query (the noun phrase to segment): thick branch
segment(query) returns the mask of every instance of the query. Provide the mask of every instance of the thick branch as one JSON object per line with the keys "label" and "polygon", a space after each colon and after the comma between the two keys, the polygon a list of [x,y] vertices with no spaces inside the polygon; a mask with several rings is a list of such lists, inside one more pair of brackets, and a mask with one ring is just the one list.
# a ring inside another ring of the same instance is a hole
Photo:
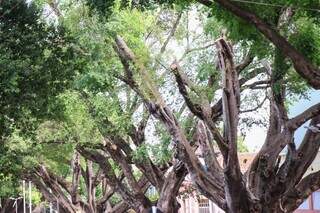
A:
{"label": "thick branch", "polygon": [[93,173],[93,162],[87,159],[86,160],[85,182],[87,191],[87,201],[90,211],[94,212],[96,208],[95,197],[96,192],[95,189],[96,188],[95,185]]}
{"label": "thick branch", "polygon": [[161,190],[159,199],[157,203],[157,206],[164,212],[175,212],[179,209],[179,205],[176,199],[177,196],[181,185],[183,181],[184,181],[187,174],[187,169],[184,164],[180,161],[176,161],[174,165],[173,164],[173,168],[167,175],[165,181]]}
{"label": "thick branch", "polygon": [[302,180],[296,187],[285,194],[285,198],[283,199],[281,203],[282,207],[285,211],[286,212],[291,212],[298,208],[302,203],[305,199],[306,199],[315,191],[319,189],[320,189],[320,171],[319,171],[309,175],[302,179]]}
{"label": "thick branch", "polygon": [[[252,71],[248,73],[243,77],[239,79],[239,82],[240,86],[244,85],[246,82],[253,78],[262,73],[264,73],[267,71],[264,67],[260,67],[260,68],[253,69]],[[219,99],[211,108],[212,113],[211,116],[213,121],[216,121],[222,114],[222,99]],[[243,88],[244,87],[241,87],[241,91]]]}
{"label": "thick branch", "polygon": [[[230,45],[223,39],[219,39],[217,42],[219,61],[219,67],[222,73],[222,107],[224,127],[224,139],[228,144],[228,150],[227,155],[224,155],[224,167],[225,187],[225,191],[228,209],[228,211],[232,212],[249,211],[248,199],[245,187],[243,183],[237,152],[237,137],[238,131],[237,131],[239,115],[240,99],[240,88],[237,71],[233,61],[233,52]],[[239,196],[239,192],[243,195],[245,196]]]}
{"label": "thick branch", "polygon": [[57,182],[65,191],[66,189],[66,192],[70,194],[71,190],[71,186],[70,182],[68,182],[62,177],[53,173],[52,171],[48,170],[47,171],[50,177],[51,178]]}
{"label": "thick branch", "polygon": [[223,175],[221,166],[217,158],[218,154],[216,153],[213,145],[212,138],[206,127],[203,122],[204,121],[198,121],[196,128],[195,135],[193,136],[194,140],[199,144],[200,151],[201,149],[202,156],[204,159],[207,170],[212,174],[217,174],[214,176],[218,178],[218,182],[223,182]]}
{"label": "thick branch", "polygon": [[[255,14],[244,9],[228,0],[213,0],[224,8],[247,22],[253,25],[267,38],[279,49],[281,50],[283,54],[290,58],[296,70],[310,85],[316,89],[320,89],[320,70],[316,67],[307,59],[282,36],[270,26],[267,24]],[[209,7],[213,7],[213,1],[207,0],[199,0],[197,1]]]}
{"label": "thick branch", "polygon": [[[318,152],[320,145],[320,132],[314,131],[312,127],[318,128],[317,127],[320,123],[320,114],[311,120],[308,131],[306,133],[301,144],[297,150],[292,153],[290,157],[288,157],[282,165],[277,175],[283,187],[286,189],[290,188],[291,186],[295,186],[301,179],[314,160]],[[320,126],[318,129],[320,130]]]}
{"label": "thick branch", "polygon": [[[132,188],[134,193],[142,195],[141,189],[134,177],[131,166],[126,160],[126,158],[121,151],[116,147],[112,147],[112,143],[108,142],[106,144],[106,146],[104,146],[105,149],[112,157],[121,167],[123,172],[126,177],[129,184]],[[107,139],[104,140],[107,141],[109,140]]]}
{"label": "thick branch", "polygon": [[265,86],[260,88],[264,88],[264,89],[268,87],[269,87],[270,81],[271,80],[259,80],[261,81],[257,81],[250,84],[245,85],[244,88],[248,88],[253,89],[257,88],[257,86],[259,86],[263,85]]}
{"label": "thick branch", "polygon": [[320,114],[320,103],[319,103],[315,105],[314,105],[303,112],[295,117],[291,119],[287,122],[287,128],[288,128],[292,131],[294,131],[306,122],[312,118]]}

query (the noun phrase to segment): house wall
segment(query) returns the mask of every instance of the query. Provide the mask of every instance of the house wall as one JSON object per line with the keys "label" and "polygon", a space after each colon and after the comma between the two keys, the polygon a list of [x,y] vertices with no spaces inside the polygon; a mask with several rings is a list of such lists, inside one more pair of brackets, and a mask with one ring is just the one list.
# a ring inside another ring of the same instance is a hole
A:
{"label": "house wall", "polygon": [[[201,212],[198,201],[194,198],[193,197],[189,197],[189,198],[182,200],[178,200],[181,205],[181,208],[179,209],[179,213],[224,213],[224,211],[220,209],[220,208],[210,201],[209,202],[209,208],[205,209],[203,207]],[[320,191],[317,191],[310,196],[294,213],[320,213]]]}
{"label": "house wall", "polygon": [[309,198],[305,200],[303,204],[300,205],[299,209],[294,212],[297,213],[320,213],[320,191],[317,191],[313,193],[312,194]]}
{"label": "house wall", "polygon": [[220,208],[210,201],[209,202],[209,207],[207,208],[203,208],[199,207],[199,203],[198,203],[197,199],[193,198],[194,197],[189,197],[189,198],[182,200],[178,200],[181,205],[181,208],[179,209],[179,213],[224,213],[224,211],[220,209]]}
{"label": "house wall", "polygon": [[188,199],[178,200],[181,206],[180,210],[179,208],[179,213],[191,213],[191,212],[195,213],[199,213],[199,207],[198,203],[195,198],[191,197],[186,198]]}

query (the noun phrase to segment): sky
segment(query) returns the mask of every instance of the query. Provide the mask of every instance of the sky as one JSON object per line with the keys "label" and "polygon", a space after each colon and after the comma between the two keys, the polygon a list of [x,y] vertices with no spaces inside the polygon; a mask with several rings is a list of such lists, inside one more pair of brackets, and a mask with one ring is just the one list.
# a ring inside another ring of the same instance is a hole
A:
{"label": "sky", "polygon": [[[266,129],[261,127],[254,127],[248,132],[245,140],[245,144],[246,144],[250,152],[255,152],[259,150],[259,149],[262,145],[266,136]],[[302,99],[298,100],[294,103],[292,105],[289,110],[289,117],[292,117],[297,115],[305,110],[315,104],[320,103],[320,91],[311,90],[309,97],[309,101],[308,99]],[[295,141],[298,146],[300,144],[307,129],[306,130],[307,123],[303,125],[296,131],[294,138],[295,136]]]}

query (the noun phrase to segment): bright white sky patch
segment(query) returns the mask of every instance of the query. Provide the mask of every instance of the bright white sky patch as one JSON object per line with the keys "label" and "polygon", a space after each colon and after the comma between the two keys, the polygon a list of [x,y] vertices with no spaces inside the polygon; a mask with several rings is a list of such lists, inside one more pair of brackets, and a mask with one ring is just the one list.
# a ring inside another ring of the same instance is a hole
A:
{"label": "bright white sky patch", "polygon": [[249,150],[249,152],[256,152],[260,149],[264,142],[266,136],[266,132],[267,132],[266,128],[261,127],[257,126],[258,127],[254,127],[249,131],[248,132],[244,142],[246,142],[245,143]]}

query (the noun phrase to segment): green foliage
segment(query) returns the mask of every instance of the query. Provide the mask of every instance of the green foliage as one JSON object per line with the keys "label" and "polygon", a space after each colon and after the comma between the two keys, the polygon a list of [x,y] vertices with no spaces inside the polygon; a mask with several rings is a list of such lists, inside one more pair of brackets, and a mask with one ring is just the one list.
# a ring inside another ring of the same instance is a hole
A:
{"label": "green foliage", "polygon": [[[32,202],[33,205],[37,205],[40,204],[42,196],[40,192],[38,191],[33,187],[31,192],[32,194],[32,198],[31,196]],[[27,193],[26,200],[29,200],[29,193]]]}
{"label": "green foliage", "polygon": [[135,54],[138,58],[140,63],[146,66],[150,61],[148,47],[147,49],[144,40],[144,36],[147,31],[155,22],[154,17],[151,12],[147,11],[146,12],[142,12],[136,9],[131,10],[127,9],[123,9],[125,10],[116,11],[111,19],[107,22],[107,26],[112,37],[110,37],[108,41],[113,44],[114,35],[119,35],[124,38],[129,47],[133,50]]}
{"label": "green foliage", "polygon": [[97,94],[96,96],[92,97],[92,101],[94,108],[94,116],[95,120],[99,125],[100,130],[104,135],[113,134],[121,135],[122,136],[126,134],[132,124],[131,118],[129,113],[124,111],[123,110],[116,94],[105,95],[101,94]]}
{"label": "green foliage", "polygon": [[310,88],[306,82],[307,81],[302,80],[300,76],[295,71],[291,69],[288,73],[285,79],[286,79],[287,82],[291,82],[286,85],[287,94],[288,98],[293,100],[296,99],[307,98],[308,95],[307,95]]}
{"label": "green foliage", "polygon": [[[293,25],[286,25],[291,27],[293,26],[297,27],[297,32],[293,34],[303,40],[303,36],[307,36],[306,40],[312,41],[318,37],[313,34],[314,30],[310,30],[311,25],[315,23],[314,20],[319,20],[319,15],[317,12],[309,10],[311,8],[318,8],[319,3],[313,0],[298,1],[294,0],[282,0],[280,1],[271,0],[262,2],[269,5],[267,5],[242,2],[233,2],[233,4],[237,4],[242,8],[252,11],[274,28],[278,28],[279,19],[283,11],[281,7],[271,5],[281,5],[289,7],[290,6],[295,9],[293,20],[291,20]],[[219,32],[223,28],[227,28],[229,38],[235,41],[248,41],[242,44],[250,44],[255,55],[263,56],[272,53],[273,50],[264,37],[251,25],[246,23],[221,7],[221,6],[215,3],[210,12],[211,17],[206,28],[209,33],[213,32],[217,36],[217,28]],[[307,31],[312,32],[307,35],[302,34]],[[299,47],[298,43],[292,43],[296,45],[299,50]],[[301,25],[302,20],[307,25]]]}
{"label": "green foliage", "polygon": [[119,177],[120,174],[122,174],[120,165],[118,164],[116,163],[118,162],[113,161],[110,157],[108,160],[111,166],[113,171],[115,174],[115,175]]}
{"label": "green foliage", "polygon": [[153,151],[151,152],[155,162],[159,165],[162,165],[168,162],[172,157],[172,150],[170,146],[171,142],[171,138],[169,134],[166,131],[163,126],[157,125],[156,128],[156,132],[160,139],[160,143],[156,144],[153,145],[151,150]]}
{"label": "green foliage", "polygon": [[17,187],[19,186],[18,179],[19,181],[19,175],[21,171],[21,168],[17,162],[21,162],[21,156],[13,155],[8,155],[8,147],[2,146],[1,144],[0,148],[0,152],[3,153],[0,158],[0,163],[1,167],[0,174],[0,184],[1,186],[0,191],[0,195],[3,197],[10,196],[18,193]]}
{"label": "green foliage", "polygon": [[318,54],[320,51],[320,40],[319,36],[320,32],[320,28],[319,24],[315,19],[303,17],[299,18],[294,22],[296,23],[295,28],[296,26],[295,32],[290,36],[289,41],[305,56],[311,60],[314,64],[319,66],[320,64],[320,55]]}
{"label": "green foliage", "polygon": [[65,139],[67,138],[69,133],[65,125],[65,124],[57,122],[58,121],[45,121],[40,125],[36,131],[36,135],[37,141],[41,142],[54,143],[62,143],[67,140]]}
{"label": "green foliage", "polygon": [[[300,1],[283,0],[279,1],[262,1],[268,5],[251,4],[243,2],[233,2],[233,4],[237,4],[243,8],[253,12],[269,24],[275,29],[278,27],[279,19],[283,11],[281,7],[269,5],[275,5],[291,6],[294,10],[294,15],[281,29],[280,33],[289,38],[289,42],[294,46],[304,55],[311,60],[314,64],[319,65],[319,47],[320,49],[319,36],[319,13],[309,10],[311,8],[317,8],[319,4],[318,2],[311,0]],[[207,33],[215,37],[219,36],[219,35],[223,29],[227,29],[228,37],[235,41],[241,41],[241,44],[250,47],[252,53],[260,58],[265,58],[276,54],[274,49],[269,43],[255,28],[236,17],[231,13],[223,9],[217,3],[210,10],[211,17],[208,20],[205,30]],[[289,95],[303,95],[309,89],[301,78],[297,76],[293,69],[287,72],[288,85]],[[276,72],[280,75],[280,68]],[[283,62],[284,58],[281,59]]]}
{"label": "green foliage", "polygon": [[2,187],[0,189],[0,196],[10,196],[19,193],[19,191],[17,188],[19,185],[19,177],[23,172],[23,168],[30,168],[36,163],[36,159],[32,157],[34,153],[32,142],[27,138],[23,137],[23,135],[20,130],[15,130],[11,135],[11,136],[7,138],[6,142],[0,146],[0,153],[2,153],[0,157],[0,183]]}
{"label": "green foliage", "polygon": [[110,199],[110,203],[113,205],[115,205],[119,203],[120,201],[121,203],[121,196],[117,193],[115,193],[115,195],[114,193]]}
{"label": "green foliage", "polygon": [[[114,89],[115,84],[115,74],[122,73],[123,69],[121,63],[113,50],[114,36],[118,35],[122,36],[131,48],[139,58],[139,63],[147,67],[150,62],[149,52],[144,43],[144,36],[146,32],[155,22],[153,15],[149,12],[142,12],[135,9],[131,10],[127,9],[120,10],[117,6],[113,6],[113,14],[108,21],[100,20],[97,15],[93,15],[89,16],[88,8],[79,6],[71,9],[63,22],[66,27],[70,30],[72,36],[78,39],[78,48],[83,53],[82,58],[84,64],[83,69],[87,71],[78,77],[75,82],[76,88],[80,90],[83,89],[96,93]],[[154,77],[154,73],[149,74]]]}
{"label": "green foliage", "polygon": [[215,17],[209,17],[206,21],[206,22],[204,26],[204,32],[209,35],[213,38],[219,38],[221,36],[221,32],[225,29],[223,23],[219,22]]}
{"label": "green foliage", "polygon": [[143,144],[141,145],[135,149],[135,151],[132,156],[135,161],[142,162],[148,158],[149,157],[148,154],[148,146],[145,144]]}
{"label": "green foliage", "polygon": [[163,165],[165,164],[172,159],[172,149],[170,146],[171,142],[171,138],[169,134],[166,131],[164,127],[160,125],[156,125],[156,136],[159,140],[158,142],[150,143],[146,143],[141,145],[135,149],[133,155],[133,159],[139,162],[143,162],[147,157],[151,158],[153,162],[157,165]]}
{"label": "green foliage", "polygon": [[[19,192],[18,188],[19,186],[19,178],[16,177],[17,173],[15,173],[17,170],[10,168],[12,170],[7,174],[1,173],[0,176],[0,185],[1,183],[0,195],[3,197],[7,197],[17,195]],[[9,171],[8,167],[6,171]],[[3,163],[3,159],[2,161],[0,163]]]}
{"label": "green foliage", "polygon": [[72,42],[74,41],[67,33],[65,29],[60,26],[49,25],[41,19],[41,11],[34,4],[19,0],[9,0],[1,2],[0,13],[0,65],[1,69],[0,74],[1,81],[0,86],[0,109],[1,113],[0,120],[0,162],[1,166],[0,171],[0,182],[1,187],[0,194],[9,194],[8,186],[14,194],[16,185],[18,185],[17,180],[21,173],[23,173],[23,169],[31,167],[37,160],[34,154],[38,149],[34,142],[34,131],[43,120],[56,113],[49,109],[55,101],[55,97],[62,92],[70,85],[76,73],[80,73],[81,68],[75,59],[77,58],[77,54],[73,48]]}
{"label": "green foliage", "polygon": [[[225,30],[226,30],[228,38],[236,42],[241,42],[242,47],[250,47],[253,54],[261,58],[272,51],[271,47],[267,41],[254,27],[240,19],[236,17],[231,13],[225,10],[218,4],[214,3],[214,5],[209,11],[209,17],[207,22],[205,26],[205,32],[212,36],[215,38],[220,37]],[[265,10],[265,8],[257,7],[255,8],[259,11],[259,15],[262,15],[267,18],[271,25],[275,25],[276,21],[274,20],[278,10]],[[252,9],[253,7],[249,5],[241,5],[242,7]],[[208,10],[207,8],[204,10]]]}
{"label": "green foliage", "polygon": [[147,194],[147,196],[151,202],[157,202],[158,201],[160,196],[159,197],[159,193],[155,193],[153,194]]}
{"label": "green foliage", "polygon": [[63,25],[69,30],[71,35],[77,40],[75,47],[81,55],[81,58],[77,62],[81,62],[84,72],[75,79],[74,85],[77,90],[84,90],[96,93],[102,92],[108,89],[112,89],[114,80],[110,74],[118,71],[121,67],[119,62],[115,59],[111,43],[105,42],[110,36],[110,32],[104,22],[100,21],[96,15],[89,16],[87,7],[76,6],[69,9],[67,14],[63,21]]}
{"label": "green foliage", "polygon": [[64,121],[67,127],[68,134],[65,135],[71,139],[64,142],[73,142],[77,144],[90,144],[100,143],[102,139],[100,133],[96,124],[90,112],[90,109],[86,103],[77,92],[70,91],[63,94],[58,97],[61,101],[64,111]]}
{"label": "green foliage", "polygon": [[72,39],[66,35],[65,31],[62,27],[49,26],[40,20],[40,12],[32,3],[28,6],[24,1],[14,0],[10,0],[1,3],[0,14],[1,14],[0,25],[0,67],[1,65],[0,77],[2,80],[0,86],[0,110],[3,115],[0,119],[0,138],[9,133],[15,127],[22,129],[31,130],[35,123],[30,117],[41,118],[49,114],[48,107],[54,96],[60,93],[70,82],[73,78],[75,72],[80,69],[74,62],[75,54],[71,46]]}
{"label": "green foliage", "polygon": [[[170,6],[170,8],[175,1],[176,0],[155,0],[157,1],[151,0],[107,0],[109,1],[103,0],[86,0],[87,4],[91,10],[96,11],[97,11],[99,15],[105,18],[108,18],[112,16],[114,11],[113,9],[114,5],[118,5],[120,9],[125,8],[129,8],[131,9],[136,8],[142,10],[151,10],[156,8],[157,6],[162,5]],[[188,5],[187,1],[179,0],[177,5]]]}
{"label": "green foliage", "polygon": [[237,142],[237,148],[238,152],[242,153],[247,152],[249,152],[249,150],[245,143],[244,144],[244,139],[243,137],[239,137],[239,138]]}
{"label": "green foliage", "polygon": [[108,17],[112,15],[112,9],[114,5],[115,1],[113,0],[108,1],[102,0],[87,0],[87,3],[91,10],[94,10],[98,12],[101,16],[105,16]]}
{"label": "green foliage", "polygon": [[[284,36],[288,38],[289,42],[300,51],[303,55],[311,60],[315,65],[319,65],[319,50],[320,46],[319,37],[319,14],[309,8],[317,8],[320,3],[310,0],[300,1],[290,0],[272,1],[262,1],[268,5],[239,2],[232,3],[237,4],[242,8],[252,11]],[[281,76],[287,79],[287,85],[290,96],[304,96],[306,92],[309,88],[301,78],[296,74],[294,69],[288,63],[284,57],[277,57],[277,51],[253,26],[246,23],[221,7],[216,3],[210,10],[210,17],[205,28],[207,33],[214,36],[218,36],[225,27],[229,38],[236,42],[241,42],[241,46],[249,46],[252,53],[260,58],[264,58],[275,57],[274,64],[274,68],[275,78],[281,78]],[[271,5],[282,5],[288,7],[292,7],[294,11],[293,16],[291,17],[279,27],[279,20],[284,11],[281,7]],[[275,84],[274,91],[280,90],[280,85]]]}

